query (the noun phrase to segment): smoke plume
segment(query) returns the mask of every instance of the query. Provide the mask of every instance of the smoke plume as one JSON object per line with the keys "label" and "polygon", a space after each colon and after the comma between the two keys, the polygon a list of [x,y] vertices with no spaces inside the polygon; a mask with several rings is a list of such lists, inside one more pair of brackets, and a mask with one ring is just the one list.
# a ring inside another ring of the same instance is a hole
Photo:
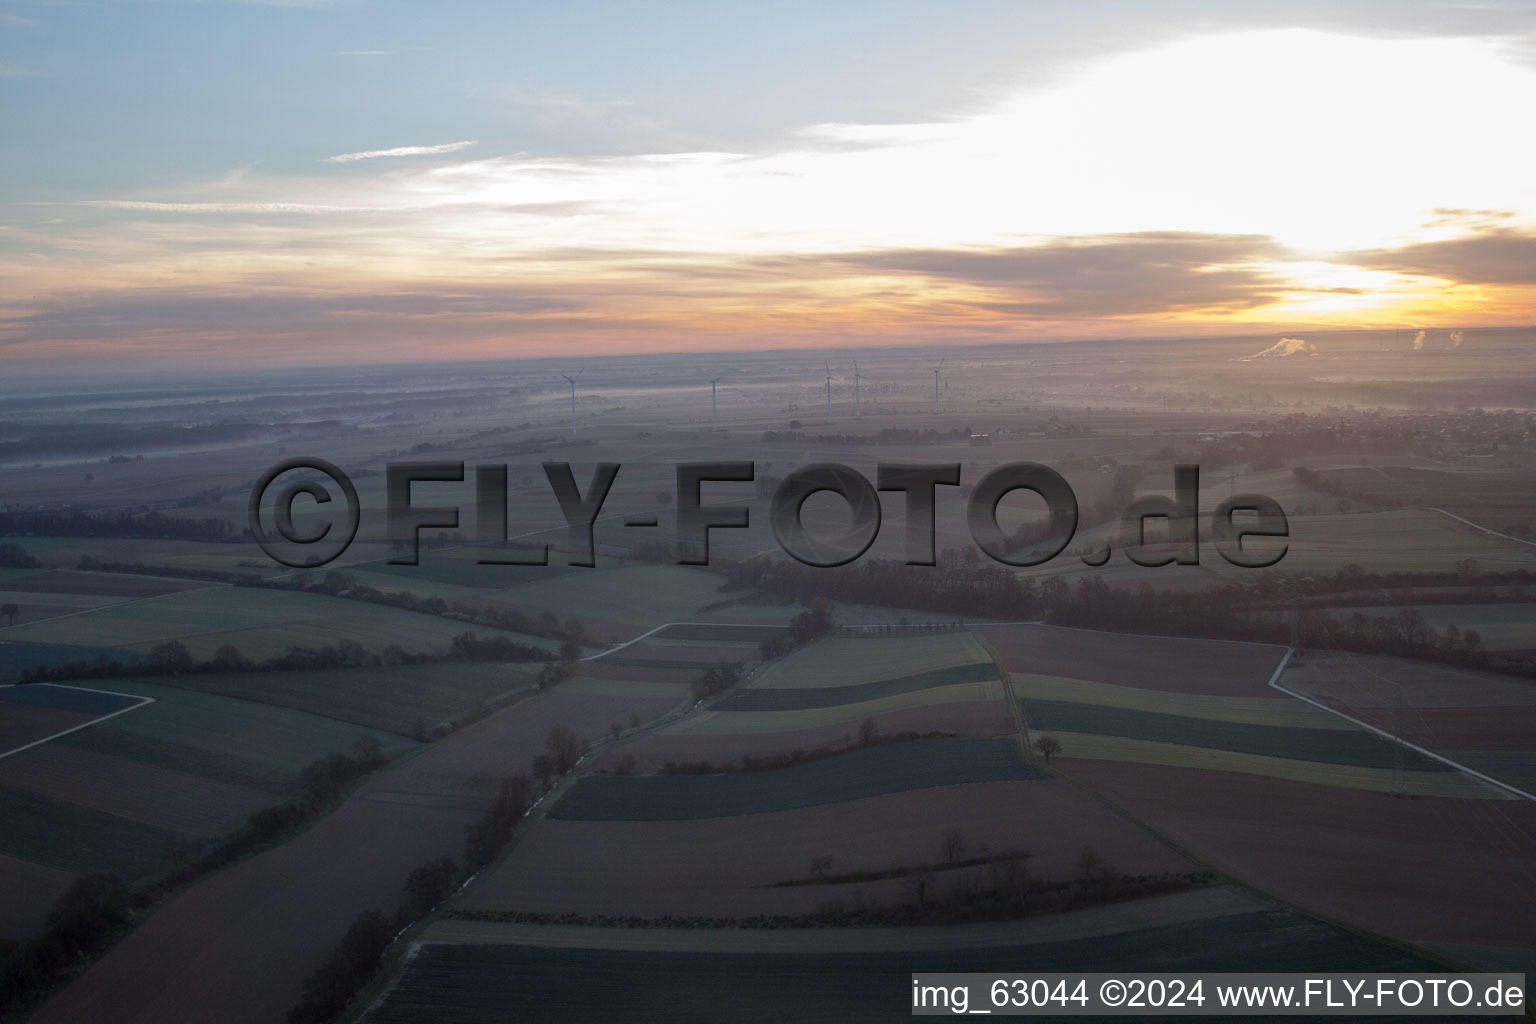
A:
{"label": "smoke plume", "polygon": [[1304,339],[1294,338],[1281,338],[1277,343],[1244,359],[1245,362],[1263,358],[1279,358],[1300,355],[1314,355],[1319,353],[1317,347]]}

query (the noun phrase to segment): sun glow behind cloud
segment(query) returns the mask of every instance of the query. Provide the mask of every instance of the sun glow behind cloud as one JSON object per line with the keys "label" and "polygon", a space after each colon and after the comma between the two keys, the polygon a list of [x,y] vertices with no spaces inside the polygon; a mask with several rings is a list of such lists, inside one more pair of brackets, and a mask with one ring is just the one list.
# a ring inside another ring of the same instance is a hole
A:
{"label": "sun glow behind cloud", "polygon": [[[31,342],[105,347],[136,337],[167,343],[256,335],[345,352],[347,332],[366,324],[368,351],[436,336],[455,354],[581,346],[597,349],[818,343],[966,335],[997,338],[1143,332],[1172,323],[1194,330],[1244,324],[1386,325],[1442,317],[1460,324],[1533,319],[1536,276],[1516,270],[1491,281],[1457,270],[1503,237],[1499,266],[1520,266],[1536,225],[1536,138],[1513,118],[1536,99],[1536,75],[1489,42],[1468,39],[1378,40],[1287,30],[1194,38],[1085,65],[1067,77],[942,121],[908,125],[813,125],[776,151],[659,153],[634,157],[538,159],[515,155],[443,163],[462,143],[408,146],[322,158],[344,167],[305,178],[245,174],[157,194],[83,200],[93,217],[0,237],[41,256],[7,257],[0,273],[14,307],[0,310],[0,335],[15,353]],[[259,317],[233,302],[228,324],[213,329],[220,298],[267,295],[272,309]],[[176,295],[201,302],[195,316],[176,309]]]}

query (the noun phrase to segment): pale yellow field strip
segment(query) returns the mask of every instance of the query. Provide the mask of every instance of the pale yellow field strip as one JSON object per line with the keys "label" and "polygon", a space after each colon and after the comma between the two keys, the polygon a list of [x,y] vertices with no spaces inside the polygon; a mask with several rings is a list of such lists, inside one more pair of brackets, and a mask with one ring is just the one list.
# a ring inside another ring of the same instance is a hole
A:
{"label": "pale yellow field strip", "polygon": [[1032,734],[1030,739],[1047,734],[1061,742],[1060,757],[1115,761],[1258,775],[1285,780],[1386,793],[1400,792],[1411,795],[1474,799],[1515,799],[1509,795],[1458,772],[1403,771],[1395,782],[1392,769],[1339,765],[1128,738],[1052,731]]}
{"label": "pale yellow field strip", "polygon": [[664,952],[723,952],[756,953],[917,952],[946,949],[979,949],[1040,944],[1099,937],[1148,928],[1189,923],[1267,909],[1269,905],[1227,886],[1213,886],[1116,904],[1012,921],[942,927],[774,929],[702,929],[616,928],[488,922],[449,919],[434,922],[422,933],[418,943],[509,945]]}
{"label": "pale yellow field strip", "polygon": [[1024,673],[1011,673],[1013,692],[1021,698],[1078,702],[1132,710],[1171,714],[1226,722],[1348,731],[1356,728],[1349,723],[1317,708],[1282,697],[1239,697],[1170,693],[1066,677]]}
{"label": "pale yellow field strip", "polygon": [[991,661],[990,655],[969,630],[910,636],[871,636],[826,638],[799,648],[767,666],[750,684],[754,688],[801,688],[853,685],[887,680],[947,667]]}
{"label": "pale yellow field strip", "polygon": [[[936,687],[872,700],[826,708],[780,711],[705,711],[662,731],[674,734],[708,735],[749,734],[796,731],[858,721],[875,715],[913,708],[980,701],[1001,701],[1003,697],[1001,681],[993,680]],[[934,729],[942,729],[942,720],[936,719]]]}

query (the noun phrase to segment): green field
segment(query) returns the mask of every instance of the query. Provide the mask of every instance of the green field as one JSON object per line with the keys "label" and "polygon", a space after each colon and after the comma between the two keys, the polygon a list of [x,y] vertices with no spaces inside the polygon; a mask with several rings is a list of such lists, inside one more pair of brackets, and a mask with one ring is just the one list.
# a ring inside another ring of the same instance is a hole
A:
{"label": "green field", "polygon": [[976,662],[926,671],[891,679],[853,685],[799,688],[745,688],[730,694],[712,706],[715,711],[782,711],[819,709],[879,699],[954,684],[998,680],[998,670],[992,662]]}
{"label": "green field", "polygon": [[413,749],[417,744],[400,736],[281,707],[131,680],[112,680],[113,690],[156,698],[154,703],[54,741],[127,757],[194,774],[278,793],[292,791],[297,773],[308,764],[331,753],[349,751],[358,736],[366,733],[378,739],[387,756]]}
{"label": "green field", "polygon": [[994,681],[933,687],[856,703],[804,710],[735,712],[707,710],[692,716],[665,731],[670,733],[696,735],[739,735],[795,732],[857,722],[880,715],[915,708],[930,707],[934,709],[930,721],[934,730],[943,731],[945,727],[944,706],[980,701],[1003,701],[1003,686]]}
{"label": "green field", "polygon": [[1450,767],[1360,729],[1314,729],[1214,720],[1072,702],[1026,699],[1021,702],[1025,719],[1032,731],[1078,733],[1121,737],[1326,764],[1391,769],[1396,765],[1412,771],[1453,771]]}
{"label": "green field", "polygon": [[1446,753],[1449,758],[1474,770],[1523,790],[1528,793],[1536,794],[1536,750],[1497,751],[1459,750]]}
{"label": "green field", "polygon": [[269,704],[414,738],[422,731],[463,718],[502,696],[534,685],[532,673],[498,663],[456,662],[367,668],[279,672],[207,674],[154,677],[155,685]]}
{"label": "green field", "polygon": [[407,591],[424,596],[438,596],[448,600],[466,598],[509,605],[533,614],[548,610],[562,620],[573,617],[642,628],[690,618],[697,610],[722,600],[722,577],[708,570],[600,557],[595,568],[567,566],[559,552],[551,551],[549,566],[478,565],[475,560],[482,552],[467,547],[423,554],[419,566],[394,566],[378,560],[341,569],[361,582],[386,590]]}
{"label": "green field", "polygon": [[636,821],[697,819],[763,813],[822,805],[921,788],[978,782],[1046,778],[1044,774],[1021,758],[1015,739],[952,738],[886,744],[774,771],[708,775],[584,776],[547,815],[558,819]]}
{"label": "green field", "polygon": [[258,660],[284,655],[291,646],[319,647],[350,639],[375,652],[395,643],[409,650],[445,649],[453,636],[468,630],[483,635],[501,634],[522,643],[550,647],[549,641],[371,603],[318,594],[242,587],[217,587],[184,592],[102,608],[74,616],[13,627],[7,634],[7,640],[59,644],[83,643],[146,653],[159,642],[181,640],[197,658],[210,659],[219,646],[232,643],[246,657]]}
{"label": "green field", "polygon": [[80,874],[107,873],[132,881],[165,866],[167,846],[177,833],[24,790],[0,786],[0,817],[5,823],[0,832],[0,852],[38,864],[44,864]]}
{"label": "green field", "polygon": [[[641,1021],[837,1024],[911,1019],[911,972],[982,972],[1014,977],[1020,972],[1185,971],[1234,972],[1427,972],[1440,965],[1360,934],[1287,910],[1275,909],[1087,938],[1025,945],[907,952],[721,953],[538,947],[533,945],[428,943],[419,947],[390,991],[362,1018],[368,1024],[497,1024],[512,1018],[528,1022],[618,1022]],[[971,1009],[987,1009],[972,999]],[[643,945],[643,931],[632,940]]]}

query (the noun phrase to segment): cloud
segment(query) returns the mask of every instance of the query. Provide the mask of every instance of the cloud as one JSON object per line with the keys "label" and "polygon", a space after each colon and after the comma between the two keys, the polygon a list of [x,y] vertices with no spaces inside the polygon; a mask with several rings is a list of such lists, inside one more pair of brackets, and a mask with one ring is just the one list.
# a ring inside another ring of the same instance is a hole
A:
{"label": "cloud", "polygon": [[1536,284],[1536,234],[1507,229],[1490,231],[1446,240],[1425,242],[1394,249],[1378,249],[1341,253],[1336,259],[1359,266],[1413,275],[1435,277],[1467,284]]}
{"label": "cloud", "polygon": [[[229,312],[228,336],[270,337],[312,329],[334,344],[349,321],[359,338],[422,332],[414,319],[432,315],[431,334],[497,339],[497,332],[628,332],[635,343],[686,347],[895,339],[1016,338],[1199,332],[1237,323],[1278,336],[1322,324],[1530,322],[1531,288],[1473,288],[1404,279],[1450,267],[1464,280],[1531,280],[1529,182],[1536,145],[1507,127],[1507,114],[1463,98],[1528,93],[1533,76],[1513,73],[1479,44],[1396,44],[1268,34],[1200,40],[1085,66],[1081,74],[943,120],[885,125],[821,124],[755,152],[667,151],[660,132],[637,133],[635,151],[611,144],[638,118],[624,104],[513,88],[498,94],[525,121],[553,120],[605,143],[601,154],[459,156],[391,163],[378,157],[457,153],[472,141],[344,153],[301,175],[251,174],[88,199],[59,226],[31,232],[25,258],[0,259],[0,312],[72,307],[84,280],[105,302],[115,292],[173,290],[195,280],[226,295],[445,294],[521,280],[579,304],[579,312],[520,309],[485,312],[454,304],[414,318],[370,306],[289,306],[294,320],[262,320],[228,304],[197,310],[127,305],[63,323],[28,322],[38,336],[152,338],[169,322],[218,336],[218,309]],[[1357,77],[1411,94],[1386,109],[1387,128],[1441,123],[1481,140],[1474,150],[1459,136],[1382,180],[1370,158],[1402,140],[1339,99]],[[1252,67],[1308,67],[1308,76],[1253,76]],[[1448,68],[1431,83],[1386,71]],[[1425,114],[1419,93],[1444,89],[1446,101]],[[1351,54],[1382,74],[1358,75]]]}
{"label": "cloud", "polygon": [[386,149],[355,152],[336,155],[324,158],[323,162],[334,163],[347,163],[363,160],[390,157],[445,154],[457,152],[477,144],[476,139],[456,142],[423,146],[408,146]]}
{"label": "cloud", "polygon": [[17,65],[5,62],[0,62],[0,78],[32,77],[38,73],[23,68]]}
{"label": "cloud", "polygon": [[423,320],[440,321],[447,318],[468,326],[486,322],[497,324],[532,317],[580,313],[588,303],[578,296],[551,296],[536,287],[517,289],[500,286],[460,286],[444,293],[411,290],[388,294],[342,291],[335,294],[306,294],[291,288],[275,287],[258,295],[225,293],[217,289],[148,288],[127,295],[82,293],[62,297],[47,310],[7,317],[0,324],[0,340],[10,338],[34,341],[108,338],[122,334],[127,323],[160,334],[235,332],[271,336],[290,331],[332,335],[356,331],[361,320],[368,322],[373,333],[387,320],[390,334],[416,335]]}
{"label": "cloud", "polygon": [[1317,355],[1320,351],[1315,345],[1303,339],[1282,337],[1279,341],[1269,347],[1243,359],[1244,363],[1259,359],[1274,358],[1282,358],[1300,355]]}
{"label": "cloud", "polygon": [[1423,349],[1428,333],[1424,330],[1419,330],[1412,341],[1412,351],[1420,351]]}
{"label": "cloud", "polygon": [[335,52],[335,56],[381,56],[392,55],[394,51],[390,50],[344,50]]}
{"label": "cloud", "polygon": [[1179,310],[1239,310],[1274,302],[1286,292],[1284,281],[1261,263],[1285,256],[1285,249],[1268,236],[1161,232],[1146,232],[1050,240],[1030,247],[896,250],[833,256],[831,261],[866,270],[940,279],[972,286],[991,296],[976,298],[978,305],[1000,312],[1063,315],[1119,316]]}
{"label": "cloud", "polygon": [[166,202],[123,200],[78,200],[80,201],[27,203],[21,205],[54,205],[127,210],[131,211],[197,214],[250,214],[273,213],[321,214],[401,212],[410,207],[375,207],[273,202]]}
{"label": "cloud", "polygon": [[1452,350],[1456,350],[1461,348],[1464,342],[1464,332],[1459,330],[1449,332]]}

